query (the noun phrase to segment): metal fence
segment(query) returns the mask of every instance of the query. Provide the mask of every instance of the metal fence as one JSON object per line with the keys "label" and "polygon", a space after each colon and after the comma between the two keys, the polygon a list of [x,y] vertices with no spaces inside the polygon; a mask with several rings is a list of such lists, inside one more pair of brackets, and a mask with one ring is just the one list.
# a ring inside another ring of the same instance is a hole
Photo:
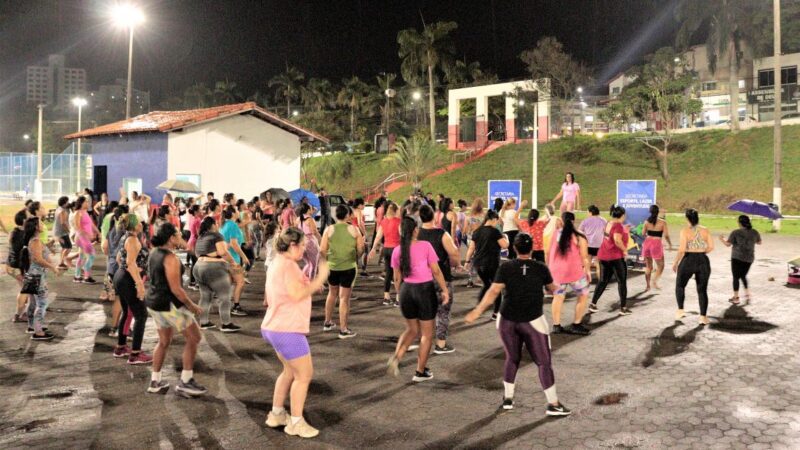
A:
{"label": "metal fence", "polygon": [[[54,199],[62,195],[69,195],[92,185],[92,175],[91,148],[90,144],[82,144],[80,160],[80,183],[78,179],[78,163],[77,146],[74,142],[59,154],[43,154],[42,164],[43,170],[42,175],[43,197],[47,199]],[[9,153],[0,153],[0,196],[14,196],[29,197],[33,195],[37,173],[37,153],[21,153],[11,152]]]}

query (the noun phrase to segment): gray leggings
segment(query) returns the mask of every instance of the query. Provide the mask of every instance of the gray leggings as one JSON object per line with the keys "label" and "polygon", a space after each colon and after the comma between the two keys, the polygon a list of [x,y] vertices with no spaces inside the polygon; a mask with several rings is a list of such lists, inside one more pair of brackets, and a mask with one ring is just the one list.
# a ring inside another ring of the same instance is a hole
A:
{"label": "gray leggings", "polygon": [[200,323],[204,324],[209,322],[209,314],[214,293],[216,294],[219,305],[219,312],[222,324],[227,324],[231,323],[231,299],[233,290],[227,263],[219,262],[198,261],[193,268],[193,272],[195,279],[199,286],[201,296],[199,305],[203,311],[200,317]]}
{"label": "gray leggings", "polygon": [[436,287],[438,302],[439,302],[436,317],[436,340],[446,340],[448,334],[451,315],[451,310],[454,298],[453,294],[452,283],[447,281],[447,287],[450,298],[448,304],[443,304],[442,301],[441,291],[437,283]]}

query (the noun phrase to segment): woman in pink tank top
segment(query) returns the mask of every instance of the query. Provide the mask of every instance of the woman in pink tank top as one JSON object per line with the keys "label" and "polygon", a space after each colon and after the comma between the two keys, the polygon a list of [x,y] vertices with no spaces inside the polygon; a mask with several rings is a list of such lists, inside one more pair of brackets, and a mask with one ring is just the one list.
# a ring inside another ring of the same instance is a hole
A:
{"label": "woman in pink tank top", "polygon": [[75,207],[77,212],[73,219],[73,225],[76,230],[76,243],[80,250],[78,261],[73,282],[82,282],[88,284],[95,284],[96,282],[91,276],[91,270],[95,257],[95,250],[93,246],[93,242],[96,236],[100,234],[94,222],[88,213],[90,202],[86,197],[80,196],[75,203]]}
{"label": "woman in pink tank top", "polygon": [[[551,240],[548,261],[553,281],[558,287],[554,294],[552,307],[553,323],[553,333],[567,332],[573,334],[587,335],[590,331],[582,325],[581,321],[586,311],[591,277],[591,265],[588,252],[588,242],[585,236],[576,230],[574,225],[575,215],[570,212],[563,212],[562,217],[563,227],[555,233],[556,238]],[[562,328],[560,321],[561,308],[565,299],[567,289],[572,289],[579,297],[576,304],[573,325],[567,329]]]}

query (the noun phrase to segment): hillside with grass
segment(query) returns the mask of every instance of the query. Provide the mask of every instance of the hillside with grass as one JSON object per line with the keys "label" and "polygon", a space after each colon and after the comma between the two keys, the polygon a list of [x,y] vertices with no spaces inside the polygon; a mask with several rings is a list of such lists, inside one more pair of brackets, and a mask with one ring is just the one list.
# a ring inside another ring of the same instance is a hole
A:
{"label": "hillside with grass", "polygon": [[[743,198],[771,201],[773,164],[772,141],[772,127],[743,131],[735,135],[723,130],[696,132],[676,137],[669,159],[670,180],[667,184],[661,179],[656,160],[651,151],[630,135],[613,135],[600,139],[589,137],[564,138],[539,146],[539,203],[551,200],[557,194],[566,171],[574,172],[582,188],[582,208],[593,202],[604,207],[615,201],[616,179],[658,179],[658,203],[668,210],[674,212],[693,207],[705,212],[723,213],[730,202]],[[460,169],[424,181],[424,189],[435,193],[442,192],[455,199],[485,198],[488,179],[518,179],[523,181],[523,198],[530,198],[531,152],[530,144],[512,144],[500,148]],[[783,211],[788,214],[800,214],[800,126],[785,126],[783,130]],[[410,188],[393,193],[392,197],[399,200],[409,193]]]}

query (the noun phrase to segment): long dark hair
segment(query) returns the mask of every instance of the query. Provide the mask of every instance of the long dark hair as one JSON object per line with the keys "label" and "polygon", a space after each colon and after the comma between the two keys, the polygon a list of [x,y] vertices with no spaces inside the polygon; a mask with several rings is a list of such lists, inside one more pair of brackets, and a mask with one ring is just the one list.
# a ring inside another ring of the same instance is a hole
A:
{"label": "long dark hair", "polygon": [[745,215],[740,215],[738,218],[738,223],[744,228],[750,230],[752,229],[752,225],[749,216]]}
{"label": "long dark hair", "polygon": [[656,224],[658,220],[658,216],[660,211],[659,205],[654,204],[650,206],[649,211],[650,215],[647,220],[649,222],[653,225],[657,225]]}
{"label": "long dark hair", "polygon": [[499,219],[499,217],[498,213],[494,210],[487,210],[486,215],[485,213],[484,219],[482,223],[482,227],[486,225],[488,221],[493,220]]}
{"label": "long dark hair", "polygon": [[38,230],[40,219],[34,216],[26,219],[23,225],[23,240],[26,246],[35,237],[39,235]]}
{"label": "long dark hair", "polygon": [[504,202],[502,198],[496,198],[494,201],[494,203],[493,210],[497,212],[498,212],[503,209]]}
{"label": "long dark hair", "polygon": [[699,223],[699,216],[698,212],[694,209],[689,208],[685,212],[685,216],[689,222],[693,227],[698,225]]}
{"label": "long dark hair", "polygon": [[205,217],[201,222],[198,232],[198,236],[202,236],[209,232],[214,225],[216,225],[216,220],[212,217]]}
{"label": "long dark hair", "polygon": [[310,211],[311,207],[310,205],[306,203],[302,203],[299,210],[300,214],[300,224],[302,224],[309,218],[305,215]]}
{"label": "long dark hair", "polygon": [[411,271],[411,244],[414,236],[414,232],[417,228],[417,221],[411,217],[404,217],[401,223],[401,242],[400,267],[402,276],[405,277],[409,276]]}
{"label": "long dark hair", "polygon": [[612,205],[610,209],[610,214],[612,218],[618,219],[622,217],[622,216],[626,214],[626,211],[624,207],[617,205]]}
{"label": "long dark hair", "polygon": [[529,226],[533,226],[536,221],[538,220],[540,213],[537,208],[532,208],[529,212],[527,220]]}
{"label": "long dark hair", "polygon": [[575,215],[571,212],[564,212],[562,215],[563,226],[558,244],[558,250],[561,255],[566,255],[570,247],[572,237],[574,236],[578,238],[586,237],[576,229],[574,225]]}
{"label": "long dark hair", "polygon": [[155,233],[151,239],[151,244],[155,247],[161,247],[168,243],[171,238],[176,234],[178,230],[172,223],[168,222],[163,222],[157,229]]}

